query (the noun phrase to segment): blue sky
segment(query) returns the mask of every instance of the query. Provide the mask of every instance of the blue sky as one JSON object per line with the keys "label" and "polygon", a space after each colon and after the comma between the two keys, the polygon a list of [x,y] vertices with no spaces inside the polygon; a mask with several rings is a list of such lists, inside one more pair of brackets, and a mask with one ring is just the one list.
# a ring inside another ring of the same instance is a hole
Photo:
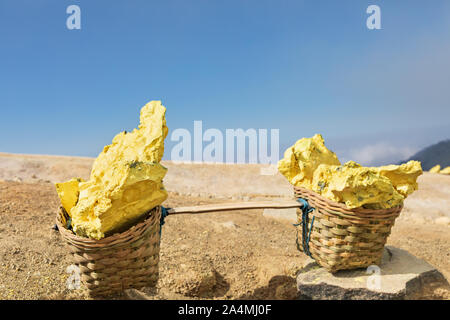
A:
{"label": "blue sky", "polygon": [[[167,108],[167,122],[170,130],[185,128],[193,130],[193,120],[203,120],[203,128],[253,128],[280,129],[280,152],[300,138],[322,133],[328,146],[344,160],[354,159],[368,165],[397,161],[425,146],[450,137],[450,0],[420,1],[405,0],[389,1],[323,1],[317,0],[297,1],[214,1],[129,1],[1,0],[0,9],[0,152],[96,156],[117,132],[137,127],[140,108],[149,100],[161,100]],[[71,3],[81,7],[81,30],[68,30],[66,9]],[[381,7],[381,30],[368,30],[366,9],[371,3]],[[171,142],[169,133],[166,156],[170,155]]]}

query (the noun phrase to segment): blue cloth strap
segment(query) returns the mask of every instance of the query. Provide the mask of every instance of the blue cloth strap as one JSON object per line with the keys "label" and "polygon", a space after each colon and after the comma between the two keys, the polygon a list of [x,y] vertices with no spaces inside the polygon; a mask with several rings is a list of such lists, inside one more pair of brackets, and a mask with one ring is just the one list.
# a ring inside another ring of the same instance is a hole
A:
{"label": "blue cloth strap", "polygon": [[[302,211],[302,219],[301,226],[302,224],[302,246],[303,250],[300,249],[300,246],[298,236],[298,229],[297,232],[297,236],[296,240],[297,248],[301,251],[302,251],[306,254],[311,257],[311,254],[309,248],[309,243],[315,217],[313,215],[312,220],[310,226],[308,226],[309,224],[309,213],[313,211],[315,208],[309,206],[309,204],[306,199],[302,198],[298,198],[297,201],[303,205],[301,209]],[[300,224],[294,224],[294,226],[299,226]]]}

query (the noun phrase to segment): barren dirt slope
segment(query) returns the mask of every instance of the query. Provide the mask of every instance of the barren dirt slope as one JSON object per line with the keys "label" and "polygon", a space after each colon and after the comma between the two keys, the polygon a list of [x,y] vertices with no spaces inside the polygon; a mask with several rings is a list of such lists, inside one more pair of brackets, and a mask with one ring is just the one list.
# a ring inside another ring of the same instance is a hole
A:
{"label": "barren dirt slope", "polygon": [[[291,299],[296,297],[295,274],[301,267],[305,257],[295,246],[295,229],[289,221],[279,220],[264,217],[261,210],[243,211],[189,215],[169,216],[163,228],[161,246],[160,279],[156,290],[145,290],[152,298],[164,298]],[[92,159],[84,158],[0,154],[0,204],[0,298],[12,299],[25,298],[34,299],[57,298],[87,298],[85,290],[68,290],[65,283],[68,276],[66,269],[69,264],[66,252],[57,233],[52,228],[59,203],[52,181],[64,181],[74,176],[88,178]],[[170,192],[169,198],[164,205],[172,206],[235,201],[239,199],[253,200],[258,198],[290,197],[291,193],[289,186],[280,175],[261,175],[261,166],[180,164],[166,162],[169,171],[166,181],[167,188]],[[450,275],[450,234],[449,230],[450,198],[450,176],[426,174],[419,179],[420,189],[406,201],[405,208],[393,229],[388,244],[403,248],[434,265],[449,279]],[[449,299],[447,288],[435,288],[429,292],[424,293],[423,298]]]}

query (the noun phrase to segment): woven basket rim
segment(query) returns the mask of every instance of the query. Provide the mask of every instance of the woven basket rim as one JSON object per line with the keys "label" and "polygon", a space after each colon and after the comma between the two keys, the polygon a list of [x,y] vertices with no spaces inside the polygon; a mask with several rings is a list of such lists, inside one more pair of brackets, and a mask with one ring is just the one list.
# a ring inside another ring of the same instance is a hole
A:
{"label": "woven basket rim", "polygon": [[[111,235],[98,240],[80,236],[67,229],[62,223],[60,219],[60,214],[58,211],[56,214],[56,223],[59,231],[62,236],[68,240],[73,243],[82,243],[88,245],[102,245],[106,246],[113,243],[117,242],[121,240],[127,240],[131,237],[134,237],[135,232],[140,229],[145,228],[148,224],[152,222],[152,213],[156,210],[160,210],[161,206],[159,205],[149,210],[146,214],[147,216],[144,221],[141,222],[120,233],[115,233]],[[63,210],[63,206],[60,206],[59,211]]]}
{"label": "woven basket rim", "polygon": [[361,207],[353,208],[348,208],[345,204],[336,202],[327,198],[326,198],[319,194],[311,190],[301,187],[293,186],[294,192],[297,190],[301,192],[305,193],[319,200],[324,202],[328,205],[335,208],[340,211],[344,210],[347,212],[351,212],[359,214],[387,214],[395,212],[401,210],[403,207],[403,202],[401,205],[389,208],[383,209],[369,209]]}

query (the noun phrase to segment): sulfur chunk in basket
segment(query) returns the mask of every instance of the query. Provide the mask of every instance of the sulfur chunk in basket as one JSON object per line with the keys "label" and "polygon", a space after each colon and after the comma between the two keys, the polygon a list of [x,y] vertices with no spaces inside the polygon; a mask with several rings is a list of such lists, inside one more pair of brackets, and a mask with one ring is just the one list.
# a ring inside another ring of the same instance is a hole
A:
{"label": "sulfur chunk in basket", "polygon": [[364,167],[355,162],[351,161],[341,165],[335,154],[326,148],[320,134],[313,137],[300,139],[294,146],[286,150],[284,159],[280,160],[278,164],[279,171],[295,186],[309,189],[335,202],[343,203],[350,209],[361,207],[375,209],[384,209],[401,205],[406,197],[418,188],[417,179],[422,173],[421,163],[413,160],[401,165],[391,165],[379,167]]}
{"label": "sulfur chunk in basket", "polygon": [[419,188],[418,187],[417,178],[423,173],[420,161],[414,161],[412,160],[408,162],[400,165],[392,165],[370,168],[373,169],[381,175],[388,178],[391,182],[396,190],[399,193],[406,198],[410,194]]}
{"label": "sulfur chunk in basket", "polygon": [[397,206],[402,204],[405,197],[417,189],[416,179],[421,173],[420,163],[418,168],[416,162],[412,161],[401,166],[390,166],[377,168],[371,167],[364,167],[352,161],[340,166],[320,165],[315,172],[313,182],[313,191],[314,191],[331,200],[343,203],[349,208],[353,208],[362,207],[374,209],[383,209]]}
{"label": "sulfur chunk in basket", "polygon": [[[100,239],[115,232],[123,231],[131,226],[148,211],[163,202],[168,197],[163,185],[163,178],[168,170],[160,164],[164,150],[164,140],[168,133],[165,117],[165,108],[160,101],[151,101],[141,109],[140,122],[139,128],[128,133],[122,132],[115,136],[111,145],[106,146],[94,162],[89,180],[85,182],[71,179],[68,183],[57,184],[60,190],[66,188],[67,192],[58,192],[62,204],[72,219],[72,226],[75,233],[79,235],[95,239]],[[77,199],[74,205],[74,190],[77,190]]]}
{"label": "sulfur chunk in basket", "polygon": [[319,133],[310,138],[303,138],[299,140],[291,147],[286,150],[283,159],[278,162],[278,171],[285,176],[293,185],[311,189],[314,172],[320,164],[337,165],[341,165],[335,153],[327,149],[324,144],[324,139]]}
{"label": "sulfur chunk in basket", "polygon": [[56,189],[59,197],[61,201],[61,204],[68,214],[70,214],[70,210],[77,204],[79,195],[79,183],[85,181],[80,178],[74,178],[66,182],[60,183],[56,183]]}

